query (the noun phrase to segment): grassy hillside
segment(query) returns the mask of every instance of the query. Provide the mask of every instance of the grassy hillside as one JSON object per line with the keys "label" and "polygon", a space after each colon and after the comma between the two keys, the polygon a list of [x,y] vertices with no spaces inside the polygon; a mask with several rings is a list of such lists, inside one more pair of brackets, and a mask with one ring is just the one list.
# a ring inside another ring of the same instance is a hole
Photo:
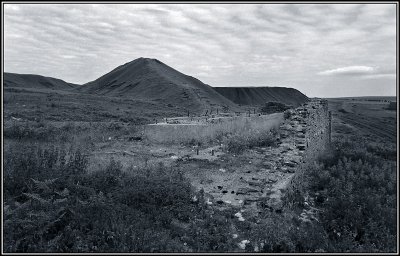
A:
{"label": "grassy hillside", "polygon": [[101,77],[80,87],[78,91],[95,94],[110,96],[120,96],[135,99],[156,101],[166,103],[175,106],[182,107],[195,112],[201,112],[206,109],[215,108],[228,108],[233,110],[238,107],[232,102],[219,94],[211,87],[203,83],[197,79],[183,74],[155,59],[140,58],[120,66]]}
{"label": "grassy hillside", "polygon": [[78,86],[78,85],[66,82],[60,79],[50,77],[46,77],[38,75],[28,74],[4,73],[4,87],[7,88],[11,87],[24,88],[38,89],[63,90],[70,90]]}
{"label": "grassy hillside", "polygon": [[273,101],[276,102],[280,102],[289,105],[298,106],[308,101],[308,97],[303,94],[299,91],[293,88],[279,87],[213,87],[217,92],[234,102],[238,104],[245,105],[263,105],[267,102]]}

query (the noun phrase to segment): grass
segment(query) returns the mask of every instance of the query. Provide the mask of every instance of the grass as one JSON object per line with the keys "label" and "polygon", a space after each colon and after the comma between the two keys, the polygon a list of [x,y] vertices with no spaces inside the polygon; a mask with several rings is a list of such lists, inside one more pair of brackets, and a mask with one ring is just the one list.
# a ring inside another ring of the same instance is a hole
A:
{"label": "grass", "polygon": [[352,135],[340,134],[336,136],[331,149],[314,164],[307,167],[305,171],[297,176],[298,186],[291,188],[286,200],[290,201],[292,205],[304,208],[304,198],[312,198],[311,205],[319,210],[318,218],[324,235],[320,238],[326,241],[327,246],[323,251],[336,252],[394,252],[396,248],[396,162],[397,152],[395,143],[370,141],[362,136],[351,134]]}
{"label": "grass", "polygon": [[[251,117],[238,117],[218,123],[206,125],[155,125],[147,126],[144,133],[145,137],[150,143],[196,145],[212,145],[224,143],[231,143],[233,146],[234,140],[241,141],[246,148],[250,142],[250,144],[257,143],[257,139],[267,138],[270,134],[269,131],[278,128],[282,120],[280,116],[274,116],[274,119],[269,116],[255,116]],[[260,141],[266,141],[266,139]]]}
{"label": "grass", "polygon": [[4,136],[6,139],[22,141],[32,141],[66,143],[82,144],[91,145],[98,142],[103,142],[112,139],[128,138],[138,136],[140,137],[142,133],[141,125],[134,125],[118,122],[67,122],[57,123],[39,120],[40,121],[6,121],[4,124]]}
{"label": "grass", "polygon": [[[113,159],[91,170],[89,155],[93,148],[105,141],[141,135],[150,143],[214,145],[221,142],[229,152],[239,152],[255,146],[273,146],[275,141],[274,128],[279,125],[280,119],[269,119],[265,117],[241,117],[231,121],[204,126],[182,126],[176,125],[147,127],[143,134],[143,127],[119,120],[126,114],[117,114],[122,110],[132,108],[132,113],[141,113],[134,103],[102,98],[89,109],[85,109],[83,97],[76,100],[69,96],[52,95],[44,107],[37,103],[47,98],[46,94],[34,94],[32,103],[36,107],[19,105],[14,109],[7,104],[6,115],[23,119],[19,121],[7,121],[4,125],[4,248],[5,252],[106,252],[237,252],[237,244],[243,237],[252,241],[246,248],[247,252],[303,252],[394,252],[396,248],[396,173],[397,148],[395,144],[384,141],[368,141],[352,131],[334,138],[334,145],[329,153],[310,166],[300,178],[299,186],[287,194],[285,205],[293,206],[280,213],[263,210],[257,224],[237,221],[234,215],[236,209],[217,210],[204,202],[205,193],[195,191],[177,168],[151,164],[134,169],[122,165]],[[306,207],[305,198],[312,198],[307,202],[320,210],[317,215],[319,222],[303,223],[298,218],[299,212]],[[11,104],[18,103],[23,97],[7,92],[6,103]],[[239,240],[232,237],[232,226],[236,227],[241,236]],[[66,123],[59,112],[67,111]],[[86,115],[97,121],[89,122],[83,119]],[[106,110],[107,104],[100,100],[104,100],[113,107]]]}
{"label": "grass", "polygon": [[[234,209],[218,211],[207,205],[202,192],[195,192],[180,171],[162,165],[145,167],[135,171],[123,169],[121,164],[113,159],[105,166],[93,171],[88,170],[87,148],[65,143],[40,142],[25,140],[8,139],[5,144],[4,159],[4,247],[7,252],[236,252],[238,240],[233,240],[231,226],[236,224],[237,232],[252,242],[246,248],[247,252],[259,251],[273,253],[288,252],[393,252],[396,248],[396,186],[395,182],[396,168],[396,147],[376,142],[370,142],[355,136],[351,137],[336,137],[332,151],[309,168],[304,174],[305,181],[299,189],[299,195],[285,200],[298,200],[297,207],[289,208],[282,214],[265,210],[259,218],[259,224],[235,223]],[[298,210],[305,207],[304,200],[307,196],[313,198],[312,205],[320,210],[318,216],[319,222],[304,223],[298,220]]]}
{"label": "grass", "polygon": [[[194,192],[189,182],[177,171],[166,169],[162,164],[157,167],[145,168],[140,172],[133,172],[129,170],[122,170],[122,165],[113,160],[105,167],[94,172],[87,172],[87,156],[82,149],[69,149],[34,143],[25,143],[23,148],[19,142],[7,144],[4,168],[5,193],[4,218],[4,248],[6,252],[178,252],[233,251],[235,246],[227,230],[229,227],[222,216],[213,219],[213,212],[205,203],[203,194]],[[200,199],[193,202],[194,195]],[[216,217],[224,213],[215,213]]]}
{"label": "grass", "polygon": [[94,122],[117,122],[133,124],[144,124],[152,122],[155,118],[160,119],[167,117],[185,115],[188,111],[185,109],[169,108],[164,105],[157,102],[138,100],[134,100],[127,98],[110,97],[61,91],[42,91],[28,90],[16,88],[5,88],[4,99],[4,119],[19,118],[23,121],[40,121],[63,122],[67,121]]}

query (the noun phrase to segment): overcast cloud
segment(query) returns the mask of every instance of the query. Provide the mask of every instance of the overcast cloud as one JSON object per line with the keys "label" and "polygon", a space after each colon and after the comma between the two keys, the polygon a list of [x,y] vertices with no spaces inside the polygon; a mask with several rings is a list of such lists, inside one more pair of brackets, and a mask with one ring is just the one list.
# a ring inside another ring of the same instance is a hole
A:
{"label": "overcast cloud", "polygon": [[212,4],[123,4],[119,5],[101,4],[70,4],[66,5],[52,4],[4,4],[4,70],[8,72],[37,74],[59,78],[72,83],[86,83],[129,61],[141,57],[155,58],[186,74],[194,76],[212,86],[284,86],[297,88],[308,96],[326,97],[368,95],[396,95],[396,4],[331,4]]}

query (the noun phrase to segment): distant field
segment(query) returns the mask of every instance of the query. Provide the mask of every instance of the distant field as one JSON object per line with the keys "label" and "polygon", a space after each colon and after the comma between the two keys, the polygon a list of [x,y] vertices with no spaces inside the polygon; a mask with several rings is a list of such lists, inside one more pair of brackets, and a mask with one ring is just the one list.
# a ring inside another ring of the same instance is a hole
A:
{"label": "distant field", "polygon": [[334,100],[353,100],[368,101],[396,101],[396,96],[364,96],[360,97],[345,97],[333,98],[329,98],[327,99]]}
{"label": "distant field", "polygon": [[127,98],[102,96],[85,94],[56,90],[34,89],[4,88],[4,114],[5,120],[18,118],[22,121],[39,121],[62,122],[68,121],[79,122],[111,122],[116,121],[125,123],[140,124],[154,122],[154,118],[161,119],[171,116],[178,116],[187,114],[187,110],[158,102],[135,100]]}
{"label": "distant field", "polygon": [[336,133],[344,132],[349,134],[354,133],[360,133],[374,140],[377,139],[386,142],[396,143],[396,128],[397,126],[396,111],[387,109],[389,102],[379,101],[369,101],[372,99],[377,100],[387,99],[385,100],[393,99],[393,97],[359,97],[357,98],[343,98],[329,99],[329,107],[333,114],[333,124],[336,129]]}

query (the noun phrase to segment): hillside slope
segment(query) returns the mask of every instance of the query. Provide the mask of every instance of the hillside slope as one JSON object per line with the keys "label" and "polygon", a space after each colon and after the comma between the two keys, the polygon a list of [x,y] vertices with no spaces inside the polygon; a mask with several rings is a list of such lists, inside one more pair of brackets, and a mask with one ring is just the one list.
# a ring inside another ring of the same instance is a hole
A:
{"label": "hillside slope", "polygon": [[65,90],[70,90],[78,86],[78,85],[66,82],[60,79],[59,79],[37,75],[29,74],[22,74],[10,73],[4,72],[4,88],[15,87],[19,88],[40,89]]}
{"label": "hillside slope", "polygon": [[263,105],[267,102],[274,101],[283,103],[289,105],[298,106],[304,103],[309,100],[308,97],[299,91],[293,88],[279,87],[214,87],[215,90],[222,95],[237,104],[246,105]]}
{"label": "hillside slope", "polygon": [[216,92],[212,87],[203,83],[199,80],[193,77],[184,74],[174,69],[155,59],[139,58],[118,67],[94,81],[82,85],[79,90],[83,92],[109,96],[117,96],[128,97],[136,99],[158,101],[167,104],[197,112],[212,108],[220,108],[224,106],[232,110],[237,109],[237,105]]}

